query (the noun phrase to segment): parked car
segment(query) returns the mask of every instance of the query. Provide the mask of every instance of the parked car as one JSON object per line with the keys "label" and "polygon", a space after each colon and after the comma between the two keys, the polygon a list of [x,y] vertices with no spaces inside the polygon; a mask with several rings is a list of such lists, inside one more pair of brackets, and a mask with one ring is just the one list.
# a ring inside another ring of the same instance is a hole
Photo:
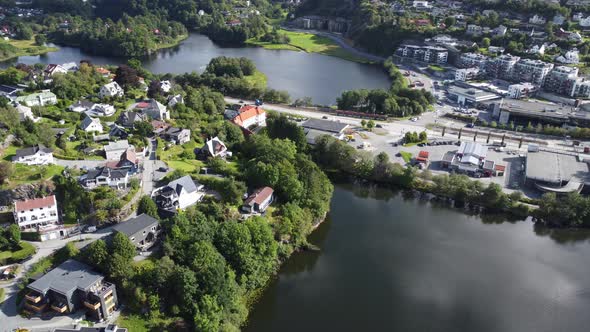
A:
{"label": "parked car", "polygon": [[168,168],[166,167],[159,167],[157,170],[160,172],[167,172],[168,170]]}
{"label": "parked car", "polygon": [[87,233],[91,233],[96,232],[97,228],[96,226],[87,226],[85,230],[83,230]]}
{"label": "parked car", "polygon": [[378,128],[382,128],[384,127],[380,124],[376,124],[376,126],[374,127]]}
{"label": "parked car", "polygon": [[328,116],[324,116],[326,115],[322,116],[322,119],[328,119]]}

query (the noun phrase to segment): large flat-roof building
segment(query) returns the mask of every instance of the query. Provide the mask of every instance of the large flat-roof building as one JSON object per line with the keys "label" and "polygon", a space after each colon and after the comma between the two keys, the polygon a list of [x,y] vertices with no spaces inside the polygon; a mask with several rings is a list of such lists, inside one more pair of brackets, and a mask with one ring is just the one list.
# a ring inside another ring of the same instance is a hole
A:
{"label": "large flat-roof building", "polygon": [[584,185],[590,182],[588,163],[580,158],[579,156],[545,151],[539,151],[535,152],[528,152],[526,160],[525,175],[526,183],[542,191],[563,194],[571,192],[579,192],[583,189]]}
{"label": "large flat-roof building", "polygon": [[319,119],[309,119],[302,124],[307,140],[308,144],[314,144],[316,138],[322,135],[330,135],[339,139],[344,139],[344,133],[349,127],[349,125],[344,123],[334,121]]}
{"label": "large flat-roof building", "polygon": [[87,315],[96,320],[101,320],[110,317],[118,304],[118,300],[115,285],[104,281],[104,276],[94,271],[86,264],[70,259],[55,268],[28,285],[27,288],[29,292],[25,295],[25,309],[39,313],[49,309],[59,313],[71,313],[83,308],[87,308]]}
{"label": "large flat-roof building", "polygon": [[465,84],[456,84],[452,85],[448,88],[448,93],[449,97],[461,105],[474,105],[483,102],[502,98],[501,96],[495,93],[491,92],[478,88]]}

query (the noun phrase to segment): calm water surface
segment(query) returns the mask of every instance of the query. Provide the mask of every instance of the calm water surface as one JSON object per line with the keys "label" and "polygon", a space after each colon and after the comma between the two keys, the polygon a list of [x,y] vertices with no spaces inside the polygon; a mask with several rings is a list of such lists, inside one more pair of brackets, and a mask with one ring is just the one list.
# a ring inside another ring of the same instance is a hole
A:
{"label": "calm water surface", "polygon": [[311,237],[311,241],[323,249],[320,253],[302,253],[294,255],[283,267],[276,281],[272,283],[252,313],[247,331],[263,332],[268,331],[476,331],[480,332],[567,331],[590,331],[590,323],[590,245],[587,233],[535,231],[531,222],[506,222],[492,218],[484,219],[415,199],[404,200],[401,194],[364,188],[348,188],[338,187],[334,195],[330,217]]}
{"label": "calm water surface", "polygon": [[[262,48],[246,47],[248,48],[222,47],[215,44],[206,36],[198,34],[192,34],[182,44],[174,48],[163,50],[152,56],[143,60],[144,67],[155,73],[182,73],[194,71],[200,72],[204,70],[210,59],[218,56],[239,57],[246,57],[254,61],[258,69],[267,75],[269,86],[276,89],[289,91],[293,98],[309,96],[317,103],[326,104],[332,104],[341,93],[346,90],[364,88],[387,88],[391,84],[380,66],[360,64],[333,57],[318,54],[280,50],[266,50]],[[69,47],[61,47],[58,51],[39,56],[26,56],[3,63],[5,66],[19,62],[28,64],[41,63],[56,63],[77,62],[83,59],[87,59],[96,64],[119,64],[128,61],[122,58],[95,56],[83,53],[80,49]]]}

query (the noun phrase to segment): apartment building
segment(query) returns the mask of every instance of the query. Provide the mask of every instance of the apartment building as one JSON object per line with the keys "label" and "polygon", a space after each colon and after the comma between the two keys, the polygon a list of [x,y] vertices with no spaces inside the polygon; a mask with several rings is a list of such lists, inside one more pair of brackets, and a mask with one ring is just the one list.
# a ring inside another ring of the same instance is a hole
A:
{"label": "apartment building", "polygon": [[545,90],[562,95],[573,96],[578,74],[578,68],[574,67],[562,66],[557,66],[548,74],[545,80],[544,86],[543,86]]}
{"label": "apartment building", "polygon": [[472,53],[465,53],[460,56],[458,63],[459,68],[472,68],[476,67],[482,70],[484,70],[490,58],[482,54]]}
{"label": "apartment building", "polygon": [[55,268],[28,285],[28,292],[25,296],[25,308],[31,312],[41,313],[47,310],[51,310],[59,314],[73,313],[82,308],[86,308],[88,317],[98,321],[108,318],[112,315],[118,305],[118,299],[115,285],[105,281],[104,276],[94,271],[86,264],[70,259]]}
{"label": "apartment building", "polygon": [[424,62],[442,64],[446,64],[448,60],[448,52],[445,48],[433,46],[429,46],[407,45],[407,44],[399,47],[397,51],[396,50],[396,55],[406,58],[410,58],[415,60]]}
{"label": "apartment building", "polygon": [[514,67],[513,79],[517,79],[526,82],[530,82],[539,86],[543,85],[547,76],[554,66],[553,64],[544,62],[540,60],[522,59],[516,63]]}
{"label": "apartment building", "polygon": [[539,88],[539,87],[533,84],[528,82],[523,82],[525,83],[513,84],[508,87],[508,96],[513,99],[519,99],[531,96],[533,94],[540,89]]}
{"label": "apartment building", "polygon": [[473,68],[469,68],[457,69],[455,73],[455,80],[458,81],[467,81],[475,79],[479,74],[480,72],[479,68],[475,67]]}
{"label": "apartment building", "polygon": [[514,69],[516,64],[521,58],[517,56],[513,56],[509,54],[505,54],[499,56],[494,59],[489,61],[487,67],[486,65],[486,70],[490,76],[497,78],[509,80],[513,79],[512,78]]}
{"label": "apartment building", "polygon": [[42,226],[59,223],[57,203],[55,196],[51,194],[51,196],[33,199],[20,200],[14,202],[14,220],[22,230],[36,230],[38,226]]}

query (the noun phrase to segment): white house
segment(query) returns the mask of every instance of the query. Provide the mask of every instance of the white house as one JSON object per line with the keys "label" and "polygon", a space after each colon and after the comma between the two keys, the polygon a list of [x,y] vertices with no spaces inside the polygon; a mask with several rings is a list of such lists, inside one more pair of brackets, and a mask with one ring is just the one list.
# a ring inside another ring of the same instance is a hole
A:
{"label": "white house", "polygon": [[258,106],[249,105],[245,105],[240,108],[237,115],[231,121],[242,128],[249,128],[255,126],[266,126],[266,111]]}
{"label": "white house", "polygon": [[534,16],[529,19],[529,23],[534,24],[543,25],[546,23],[546,19],[543,17],[537,14],[534,15]]}
{"label": "white house", "polygon": [[28,118],[34,122],[39,122],[40,118],[35,117],[33,113],[31,108],[20,104],[16,104],[15,107],[17,111],[19,114],[19,121],[23,121]]}
{"label": "white house", "polygon": [[58,223],[58,211],[56,197],[52,195],[47,197],[16,201],[14,203],[14,220],[22,230],[35,230],[39,226],[54,224]]}
{"label": "white house", "polygon": [[558,56],[555,60],[562,63],[571,64],[578,64],[579,62],[579,51],[575,48],[573,49],[568,51],[562,56]]}
{"label": "white house", "polygon": [[40,144],[31,147],[20,149],[16,151],[16,155],[11,160],[16,163],[20,163],[30,165],[44,165],[53,164],[54,160],[52,150]]}
{"label": "white house", "polygon": [[103,117],[110,116],[115,114],[116,110],[114,106],[109,104],[104,104],[100,103],[102,104],[94,104],[93,107],[85,112],[88,116]]}
{"label": "white house", "polygon": [[272,203],[274,190],[269,187],[264,187],[256,190],[247,198],[242,207],[242,210],[248,213],[252,213],[256,212],[261,213],[265,212],[268,207]]}
{"label": "white house", "polygon": [[90,189],[100,186],[107,186],[118,189],[123,189],[127,187],[129,178],[129,172],[125,169],[113,169],[105,166],[90,171],[85,175],[80,178],[80,182],[85,188]]}
{"label": "white house", "polygon": [[574,14],[573,13],[572,20],[572,21],[576,22],[580,21],[583,17],[583,13],[579,12]]}
{"label": "white house", "polygon": [[483,32],[483,28],[481,26],[472,24],[470,24],[467,26],[466,33],[469,34],[474,35],[478,35],[482,33]]}
{"label": "white house", "polygon": [[201,151],[204,155],[214,157],[225,157],[226,155],[230,155],[231,157],[231,152],[228,151],[226,146],[225,145],[218,137],[214,137],[206,142]]}
{"label": "white house", "polygon": [[119,85],[116,81],[114,81],[104,85],[100,88],[99,94],[100,98],[117,97],[123,97],[124,93],[124,91]]}
{"label": "white house", "polygon": [[580,19],[579,24],[582,27],[589,27],[590,25],[590,16],[583,18]]}
{"label": "white house", "polygon": [[203,185],[194,181],[189,175],[188,175],[172,181],[165,186],[158,188],[153,191],[152,196],[159,208],[166,210],[182,210],[190,206],[195,204],[201,200],[205,194]]}
{"label": "white house", "polygon": [[47,65],[44,71],[44,75],[47,77],[50,77],[56,74],[64,74],[68,72],[68,70],[60,65],[56,64],[51,64]]}
{"label": "white house", "polygon": [[68,62],[70,63],[65,63],[60,66],[65,69],[67,70],[65,71],[71,72],[75,72],[79,70],[79,67],[77,63],[75,62]]}
{"label": "white house", "polygon": [[500,25],[493,30],[493,34],[496,36],[505,36],[507,32],[507,27],[502,25]]}
{"label": "white house", "polygon": [[564,24],[566,18],[563,15],[559,14],[555,14],[553,18],[553,24],[560,25]]}
{"label": "white house", "polygon": [[417,0],[419,1],[413,1],[412,6],[414,8],[417,10],[426,10],[432,8],[432,5],[427,1]]}
{"label": "white house", "polygon": [[81,123],[81,128],[86,132],[101,132],[103,131],[103,127],[99,119],[90,117],[91,116],[86,115],[86,116]]}
{"label": "white house", "polygon": [[542,45],[535,45],[528,50],[527,49],[527,53],[532,54],[544,55],[546,46],[545,44],[540,44]]}
{"label": "white house", "polygon": [[95,103],[88,101],[84,100],[80,100],[75,103],[69,106],[67,110],[78,113],[86,112],[94,107]]}
{"label": "white house", "polygon": [[163,92],[167,93],[172,89],[172,85],[170,81],[168,80],[163,80],[165,81],[160,81],[160,87]]}
{"label": "white house", "polygon": [[170,96],[168,99],[168,104],[166,104],[170,107],[173,107],[178,104],[184,104],[184,100],[182,96],[183,95],[177,94],[179,95]]}
{"label": "white house", "polygon": [[128,142],[127,140],[121,140],[114,142],[110,142],[109,144],[104,146],[104,150],[106,159],[109,160],[120,160],[121,155],[125,152],[131,147]]}
{"label": "white house", "polygon": [[16,98],[16,102],[20,104],[24,104],[29,107],[38,106],[53,105],[57,103],[57,96],[48,90],[42,90],[41,92],[30,94],[26,96],[21,96]]}
{"label": "white house", "polygon": [[137,103],[135,107],[135,110],[140,112],[148,116],[153,119],[158,120],[170,120],[170,113],[165,106],[154,99],[149,99],[149,100]]}

